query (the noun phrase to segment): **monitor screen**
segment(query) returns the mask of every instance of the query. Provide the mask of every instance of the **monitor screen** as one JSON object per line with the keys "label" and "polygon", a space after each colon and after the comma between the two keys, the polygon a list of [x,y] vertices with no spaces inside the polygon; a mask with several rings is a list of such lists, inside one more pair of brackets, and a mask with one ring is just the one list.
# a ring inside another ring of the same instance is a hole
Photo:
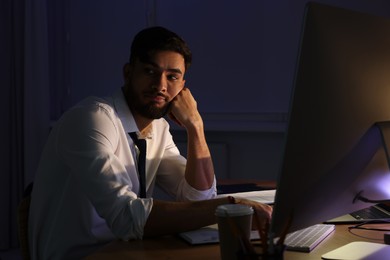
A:
{"label": "monitor screen", "polygon": [[387,124],[375,124],[379,122],[386,122],[390,120],[390,21],[384,18],[310,2],[306,7],[304,25],[292,95],[285,144],[280,173],[278,180],[271,230],[271,234],[278,236],[287,227],[290,232],[346,214],[370,205],[354,199],[359,192],[371,199],[390,199],[390,174],[386,151],[383,145],[383,135],[388,135]]}

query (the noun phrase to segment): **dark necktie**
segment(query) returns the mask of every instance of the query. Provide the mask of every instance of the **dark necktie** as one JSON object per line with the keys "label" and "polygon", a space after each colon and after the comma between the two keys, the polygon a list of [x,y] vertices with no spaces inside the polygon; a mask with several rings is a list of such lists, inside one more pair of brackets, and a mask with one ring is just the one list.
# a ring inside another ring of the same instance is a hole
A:
{"label": "dark necktie", "polygon": [[144,139],[138,139],[136,132],[131,132],[129,134],[133,140],[133,141],[138,148],[139,152],[138,159],[138,171],[139,177],[140,193],[140,197],[142,198],[146,198],[146,181],[145,172],[146,152],[146,140]]}

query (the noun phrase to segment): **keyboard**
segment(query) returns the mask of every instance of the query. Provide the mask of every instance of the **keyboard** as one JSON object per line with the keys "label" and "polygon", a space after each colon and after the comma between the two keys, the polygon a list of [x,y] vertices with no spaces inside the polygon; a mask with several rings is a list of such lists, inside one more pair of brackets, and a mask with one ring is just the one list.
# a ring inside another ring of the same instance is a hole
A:
{"label": "keyboard", "polygon": [[318,224],[301,230],[296,231],[287,235],[285,240],[286,250],[306,252],[310,252],[331,233],[335,230],[335,225],[329,224]]}

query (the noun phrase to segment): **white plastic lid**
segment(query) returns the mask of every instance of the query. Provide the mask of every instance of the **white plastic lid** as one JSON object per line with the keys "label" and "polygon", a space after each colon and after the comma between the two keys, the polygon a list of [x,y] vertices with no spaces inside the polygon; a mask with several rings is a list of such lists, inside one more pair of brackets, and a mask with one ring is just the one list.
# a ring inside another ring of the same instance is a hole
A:
{"label": "white plastic lid", "polygon": [[253,208],[247,205],[239,204],[223,204],[225,205],[221,205],[216,208],[215,215],[219,217],[232,217],[249,215],[253,214]]}

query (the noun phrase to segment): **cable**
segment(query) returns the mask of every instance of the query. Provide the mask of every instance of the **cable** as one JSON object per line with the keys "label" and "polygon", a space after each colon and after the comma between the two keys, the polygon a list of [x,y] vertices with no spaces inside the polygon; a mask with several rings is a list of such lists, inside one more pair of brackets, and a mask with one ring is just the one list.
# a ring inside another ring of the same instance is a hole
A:
{"label": "cable", "polygon": [[363,227],[363,225],[372,224],[389,223],[390,223],[390,219],[388,220],[382,219],[380,220],[373,220],[357,224],[357,225],[352,226],[348,227],[348,230],[357,229],[367,230],[374,231],[390,231],[390,229],[380,228],[371,228]]}
{"label": "cable", "polygon": [[372,200],[365,197],[361,195],[363,192],[363,190],[361,191],[357,194],[353,200],[353,204],[354,202],[355,204],[356,200],[359,200],[363,202],[372,203],[390,203],[390,200]]}

